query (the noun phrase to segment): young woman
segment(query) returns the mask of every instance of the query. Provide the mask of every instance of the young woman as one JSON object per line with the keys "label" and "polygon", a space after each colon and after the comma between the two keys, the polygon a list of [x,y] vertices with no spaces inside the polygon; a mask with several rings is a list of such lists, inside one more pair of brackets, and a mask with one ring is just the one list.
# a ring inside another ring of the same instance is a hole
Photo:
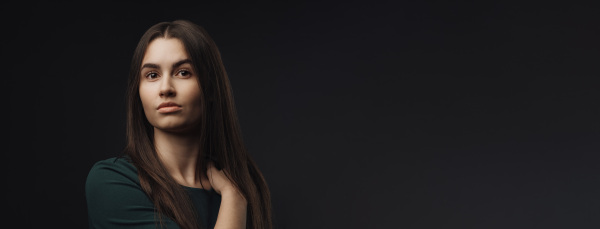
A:
{"label": "young woman", "polygon": [[243,143],[229,81],[216,45],[203,28],[188,21],[179,20],[159,23],[149,28],[141,38],[134,53],[128,81],[127,102],[127,142],[123,156],[99,161],[91,168],[86,183],[86,194],[90,228],[250,228],[272,228],[269,189],[260,171],[247,153]]}

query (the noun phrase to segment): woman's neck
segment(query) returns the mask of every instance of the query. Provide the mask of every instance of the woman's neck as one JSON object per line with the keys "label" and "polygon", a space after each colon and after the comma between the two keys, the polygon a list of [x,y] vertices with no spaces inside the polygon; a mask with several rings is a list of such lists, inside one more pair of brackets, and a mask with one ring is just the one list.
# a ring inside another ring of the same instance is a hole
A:
{"label": "woman's neck", "polygon": [[200,152],[200,146],[199,135],[191,134],[182,134],[167,132],[154,128],[154,139],[157,152],[161,161],[175,181],[182,185],[190,187],[202,187],[206,188],[205,182],[203,182],[204,179],[197,174],[197,163]]}

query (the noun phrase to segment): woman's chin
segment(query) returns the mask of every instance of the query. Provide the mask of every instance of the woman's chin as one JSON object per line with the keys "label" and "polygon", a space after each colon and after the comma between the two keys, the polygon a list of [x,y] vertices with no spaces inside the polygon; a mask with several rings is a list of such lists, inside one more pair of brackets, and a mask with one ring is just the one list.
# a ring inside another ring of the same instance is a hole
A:
{"label": "woman's chin", "polygon": [[158,130],[163,132],[174,133],[186,134],[194,132],[196,130],[198,130],[198,128],[193,128],[193,125],[189,124],[169,124],[167,125],[161,125],[155,126],[155,130]]}

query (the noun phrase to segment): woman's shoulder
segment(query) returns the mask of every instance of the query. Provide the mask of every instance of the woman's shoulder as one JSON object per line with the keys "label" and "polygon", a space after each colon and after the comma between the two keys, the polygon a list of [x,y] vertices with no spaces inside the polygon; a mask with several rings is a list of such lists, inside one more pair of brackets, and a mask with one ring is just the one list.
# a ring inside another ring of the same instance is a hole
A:
{"label": "woman's shoulder", "polygon": [[88,174],[85,186],[88,193],[92,190],[97,190],[102,189],[113,188],[117,189],[124,186],[135,186],[139,187],[139,180],[137,170],[127,157],[114,157],[98,161],[93,165]]}
{"label": "woman's shoulder", "polygon": [[90,228],[113,228],[119,226],[128,225],[133,223],[154,226],[154,208],[152,203],[140,186],[136,168],[127,158],[121,157],[115,157],[98,161],[91,168],[88,175],[85,186],[85,192],[88,208],[88,213],[90,224]]}
{"label": "woman's shoulder", "polygon": [[92,167],[91,171],[98,169],[104,169],[108,168],[122,170],[126,170],[128,171],[133,169],[134,173],[135,172],[135,168],[132,163],[128,156],[119,156],[117,157],[113,157],[97,161]]}

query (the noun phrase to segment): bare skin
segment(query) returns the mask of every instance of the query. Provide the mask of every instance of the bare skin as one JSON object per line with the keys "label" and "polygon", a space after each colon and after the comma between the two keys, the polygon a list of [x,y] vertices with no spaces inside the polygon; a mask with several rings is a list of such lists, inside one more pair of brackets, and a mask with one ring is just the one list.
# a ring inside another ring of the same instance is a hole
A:
{"label": "bare skin", "polygon": [[[201,91],[197,79],[197,75],[193,70],[191,63],[182,43],[178,39],[170,38],[157,38],[149,44],[142,62],[141,81],[139,91],[145,113],[148,120],[154,127],[154,138],[157,151],[162,162],[176,182],[184,186],[207,189],[213,189],[222,196],[221,204],[215,228],[220,229],[232,229],[245,228],[247,202],[223,172],[210,165],[206,170],[206,176],[199,177],[196,172],[197,165],[195,160],[199,157],[200,147],[198,140],[199,132],[197,127],[202,113],[200,98]],[[160,106],[166,102],[171,102],[177,104],[164,107]]]}

